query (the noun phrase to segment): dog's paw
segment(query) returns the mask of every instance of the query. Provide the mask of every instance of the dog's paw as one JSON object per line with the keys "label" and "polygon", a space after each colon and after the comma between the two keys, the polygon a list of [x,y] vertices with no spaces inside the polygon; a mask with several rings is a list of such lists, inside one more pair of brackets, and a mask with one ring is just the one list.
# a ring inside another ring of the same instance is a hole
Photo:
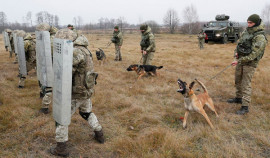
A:
{"label": "dog's paw", "polygon": [[183,124],[183,129],[187,129],[187,125],[184,126]]}

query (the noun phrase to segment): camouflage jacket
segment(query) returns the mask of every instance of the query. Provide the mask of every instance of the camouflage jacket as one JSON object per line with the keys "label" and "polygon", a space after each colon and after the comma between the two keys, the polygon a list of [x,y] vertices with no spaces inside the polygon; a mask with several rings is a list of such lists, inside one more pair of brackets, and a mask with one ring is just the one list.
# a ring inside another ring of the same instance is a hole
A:
{"label": "camouflage jacket", "polygon": [[199,41],[200,40],[204,40],[206,37],[207,36],[203,33],[199,33],[198,36]]}
{"label": "camouflage jacket", "polygon": [[[254,37],[251,39],[251,53],[245,56],[243,56],[239,55],[237,61],[238,59],[238,63],[242,65],[248,65],[256,67],[259,61],[262,57],[264,53],[266,45],[267,45],[267,40],[266,36],[262,34],[254,35],[255,34],[259,32],[264,30],[264,25],[262,22],[259,26],[250,28],[246,28],[241,35],[241,36],[238,42],[239,43],[243,42],[245,36],[250,36]],[[237,49],[235,49],[235,54],[237,51]],[[240,54],[239,52],[238,54]]]}
{"label": "camouflage jacket", "polygon": [[14,44],[13,35],[12,33],[9,37],[11,48],[13,52],[15,52],[14,48]]}
{"label": "camouflage jacket", "polygon": [[27,62],[34,63],[36,62],[36,50],[35,52],[36,43],[32,40],[24,40],[24,44],[25,56]]}
{"label": "camouflage jacket", "polygon": [[116,42],[114,43],[120,46],[122,46],[123,42],[122,32],[120,31],[116,31],[118,32],[114,31],[113,34],[112,40],[113,38]]}
{"label": "camouflage jacket", "polygon": [[155,38],[152,32],[151,33],[151,28],[148,26],[147,30],[143,33],[142,33],[140,45],[141,46],[141,50],[143,50],[149,52],[155,52],[156,47],[155,44]]}
{"label": "camouflage jacket", "polygon": [[94,90],[95,81],[96,77],[96,73],[94,73],[93,61],[91,52],[84,46],[80,46],[76,45],[74,46],[73,55],[73,60],[72,79],[72,98],[75,99],[83,98],[85,99],[90,98]]}

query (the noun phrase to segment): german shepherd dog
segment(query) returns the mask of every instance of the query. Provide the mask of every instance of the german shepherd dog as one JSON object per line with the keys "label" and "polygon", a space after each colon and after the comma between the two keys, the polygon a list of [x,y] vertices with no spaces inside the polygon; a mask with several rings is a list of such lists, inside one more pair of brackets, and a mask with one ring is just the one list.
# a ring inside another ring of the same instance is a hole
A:
{"label": "german shepherd dog", "polygon": [[[179,89],[176,91],[180,93],[184,96],[184,105],[186,110],[183,122],[183,128],[186,128],[187,126],[187,116],[188,118],[189,111],[195,111],[203,115],[210,126],[213,130],[214,127],[208,117],[204,109],[205,104],[211,111],[215,112],[217,118],[218,116],[214,106],[213,101],[209,95],[207,90],[203,83],[196,79],[191,83],[189,85],[187,89],[187,83],[183,81],[180,79],[178,79],[178,81]],[[195,81],[203,88],[204,92],[196,96],[193,90],[192,89],[195,83]]]}
{"label": "german shepherd dog", "polygon": [[155,70],[163,68],[163,66],[146,65],[138,65],[134,64],[136,65],[130,65],[127,69],[127,71],[134,71],[139,75],[138,79],[139,79],[143,76],[147,74],[149,74],[153,76],[157,76],[161,75]]}
{"label": "german shepherd dog", "polygon": [[96,51],[96,55],[97,59],[99,62],[100,65],[101,63],[104,64],[106,59],[106,56],[104,52],[101,48],[97,48],[100,49]]}

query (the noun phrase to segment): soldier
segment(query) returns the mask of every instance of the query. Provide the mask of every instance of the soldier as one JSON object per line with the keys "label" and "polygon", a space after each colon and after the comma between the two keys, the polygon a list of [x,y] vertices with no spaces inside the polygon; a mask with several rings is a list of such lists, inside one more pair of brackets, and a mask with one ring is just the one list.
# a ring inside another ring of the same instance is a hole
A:
{"label": "soldier", "polygon": [[[104,143],[104,140],[102,127],[99,123],[96,116],[92,111],[92,103],[90,98],[92,95],[94,86],[96,83],[97,74],[94,73],[92,56],[91,52],[87,48],[88,44],[89,45],[88,41],[86,37],[81,35],[74,41],[73,58],[72,81],[72,91],[71,114],[72,116],[79,107],[79,113],[82,117],[84,119],[88,122],[90,126],[94,131],[95,135],[95,139],[100,143]],[[67,149],[68,133],[68,126],[60,124],[56,122],[56,140],[57,144],[56,147],[51,147],[50,151],[53,155],[64,156],[69,156],[69,150]],[[64,29],[58,31],[59,33],[56,34],[56,38],[61,38],[62,32],[69,32]]]}
{"label": "soldier", "polygon": [[199,45],[200,50],[204,48],[204,45],[203,47],[205,40],[206,37],[205,32],[204,34],[202,30],[198,35],[198,39]]}
{"label": "soldier", "polygon": [[140,42],[142,57],[143,61],[143,65],[151,65],[151,62],[154,56],[155,48],[155,39],[153,33],[152,34],[151,29],[148,25],[144,24],[140,26],[140,30],[142,34],[141,38],[141,42]]}
{"label": "soldier", "polygon": [[119,26],[115,26],[114,28],[113,37],[112,36],[111,42],[115,44],[115,56],[116,54],[115,59],[115,61],[122,61],[122,58],[120,50],[123,43],[123,40],[122,33],[119,29]]}
{"label": "soldier", "polygon": [[[52,94],[52,87],[46,87],[41,85],[39,81],[40,86],[41,90],[40,88],[40,97],[42,97],[42,108],[40,110],[41,113],[48,114],[49,112],[49,106],[51,102]],[[55,36],[55,35],[58,30],[56,27],[52,26],[51,26],[48,24],[44,23],[37,26],[37,30],[48,31],[49,31],[50,35],[51,48],[52,58],[53,56],[53,40]]]}
{"label": "soldier", "polygon": [[236,97],[232,98],[227,101],[229,103],[235,103],[242,104],[241,108],[235,113],[239,115],[243,115],[249,112],[248,106],[250,106],[251,98],[251,81],[259,61],[263,56],[267,43],[267,39],[265,35],[263,23],[258,14],[254,14],[249,16],[247,20],[248,27],[244,30],[240,38],[236,48],[234,52],[235,52],[235,61],[231,62],[233,66],[236,66],[235,73],[235,77]]}
{"label": "soldier", "polygon": [[[30,70],[35,69],[36,65],[36,58],[35,43],[31,35],[32,34],[26,33],[28,34],[24,35],[24,47],[26,63],[26,68],[27,72],[32,71]],[[17,87],[21,88],[24,88],[26,76],[22,75],[20,75],[19,86]]]}
{"label": "soldier", "polygon": [[67,26],[68,29],[73,30],[74,29],[73,25],[69,24]]}
{"label": "soldier", "polygon": [[[8,47],[9,46],[5,45],[6,53],[8,51]],[[4,32],[8,33],[8,30],[10,29],[5,29]],[[4,35],[4,41],[6,42],[5,39],[6,37]],[[5,44],[6,44],[7,43],[5,43]]]}
{"label": "soldier", "polygon": [[14,53],[14,43],[12,34],[12,30],[8,29],[6,30],[7,32],[9,37],[10,45],[11,49],[10,47],[10,59],[12,56],[13,51]]}
{"label": "soldier", "polygon": [[[18,30],[14,30],[12,34],[12,41],[11,45],[13,45],[14,50],[15,54],[15,59],[13,63],[16,64],[18,63],[18,56],[16,51],[15,50],[15,44],[18,44],[14,42],[17,40],[13,38],[15,37],[14,34],[16,34],[20,31]],[[11,46],[11,47],[12,47],[13,46]]]}

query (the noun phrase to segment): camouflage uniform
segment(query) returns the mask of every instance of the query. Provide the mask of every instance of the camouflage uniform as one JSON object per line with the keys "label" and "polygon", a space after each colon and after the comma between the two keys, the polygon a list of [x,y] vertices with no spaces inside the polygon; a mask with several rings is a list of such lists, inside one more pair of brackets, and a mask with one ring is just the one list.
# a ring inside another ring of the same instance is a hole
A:
{"label": "camouflage uniform", "polygon": [[[32,71],[30,70],[35,69],[36,65],[36,53],[35,48],[36,44],[33,39],[31,35],[32,34],[26,34],[24,37],[24,48],[25,52],[26,66],[27,72]],[[25,84],[25,82],[26,76],[22,75],[20,75],[19,86],[21,88],[23,88]]]}
{"label": "camouflage uniform", "polygon": [[122,32],[120,31],[118,26],[114,26],[116,27],[113,29],[117,29],[117,31],[114,31],[113,34],[112,41],[111,39],[112,43],[116,44],[115,45],[115,61],[122,61],[122,58],[120,50],[123,43],[123,41]]}
{"label": "camouflage uniform", "polygon": [[202,49],[204,48],[203,44],[204,45],[206,35],[202,32],[201,31],[198,35],[199,48]]}
{"label": "camouflage uniform", "polygon": [[[41,95],[45,95],[44,96],[42,100],[42,105],[41,112],[45,113],[45,114],[49,112],[48,110],[50,103],[51,105],[52,95],[52,87],[45,87],[41,85],[41,87],[40,92],[44,94]],[[55,37],[55,35],[58,30],[57,28],[52,26],[49,31],[50,33],[50,37],[52,58],[53,58],[53,41]]]}
{"label": "camouflage uniform", "polygon": [[12,30],[8,29],[6,29],[6,31],[8,34],[10,45],[11,48],[9,48],[10,58],[12,58],[12,55],[14,51],[14,44],[12,36]]}
{"label": "camouflage uniform", "polygon": [[[16,51],[15,50],[14,36],[15,33],[17,35],[20,30],[14,30],[12,36],[13,41],[12,39],[12,41],[15,54],[15,57],[14,64],[17,64],[18,62],[18,56]],[[11,45],[11,47],[12,47],[12,46]]]}
{"label": "camouflage uniform", "polygon": [[246,106],[250,106],[249,105],[251,101],[251,81],[257,66],[264,53],[264,52],[267,42],[266,36],[265,36],[263,31],[264,27],[263,23],[260,24],[260,25],[256,27],[248,28],[243,32],[239,40],[238,45],[248,38],[252,37],[251,53],[247,55],[244,55],[240,53],[239,53],[236,48],[235,52],[238,52],[238,63],[236,67],[235,73],[235,77],[236,97],[238,98],[242,98],[242,105]]}
{"label": "camouflage uniform", "polygon": [[[95,133],[95,138],[102,143],[104,142],[102,127],[99,123],[96,116],[92,111],[92,103],[90,97],[92,96],[94,89],[93,90],[96,80],[97,74],[94,72],[92,56],[91,52],[87,49],[88,43],[89,45],[87,38],[81,34],[74,42],[73,58],[72,81],[72,97],[71,114],[72,116],[79,107],[79,113],[82,117],[82,118],[86,120]],[[56,122],[56,136],[55,138],[57,142],[57,148],[51,148],[51,153],[55,155],[60,155],[63,151],[66,155],[68,152],[65,145],[68,140],[68,125],[62,125]],[[96,137],[102,137],[103,141],[101,141]]]}
{"label": "camouflage uniform", "polygon": [[150,27],[146,25],[143,26],[146,26],[146,30],[143,32],[142,33],[140,45],[141,46],[141,50],[142,52],[145,51],[148,53],[146,54],[142,54],[143,64],[144,65],[151,65],[151,62],[154,57],[154,53],[156,48],[155,43],[155,39]]}
{"label": "camouflage uniform", "polygon": [[236,97],[230,99],[226,102],[233,103],[238,103],[242,104],[241,109],[236,112],[236,114],[243,115],[249,112],[248,108],[250,104],[251,100],[251,92],[252,90],[251,85],[251,81],[259,61],[263,56],[267,43],[267,39],[264,30],[264,26],[258,14],[252,14],[247,20],[248,26],[241,35],[235,50],[235,55],[237,62],[234,62],[231,64],[236,65],[235,74]]}

